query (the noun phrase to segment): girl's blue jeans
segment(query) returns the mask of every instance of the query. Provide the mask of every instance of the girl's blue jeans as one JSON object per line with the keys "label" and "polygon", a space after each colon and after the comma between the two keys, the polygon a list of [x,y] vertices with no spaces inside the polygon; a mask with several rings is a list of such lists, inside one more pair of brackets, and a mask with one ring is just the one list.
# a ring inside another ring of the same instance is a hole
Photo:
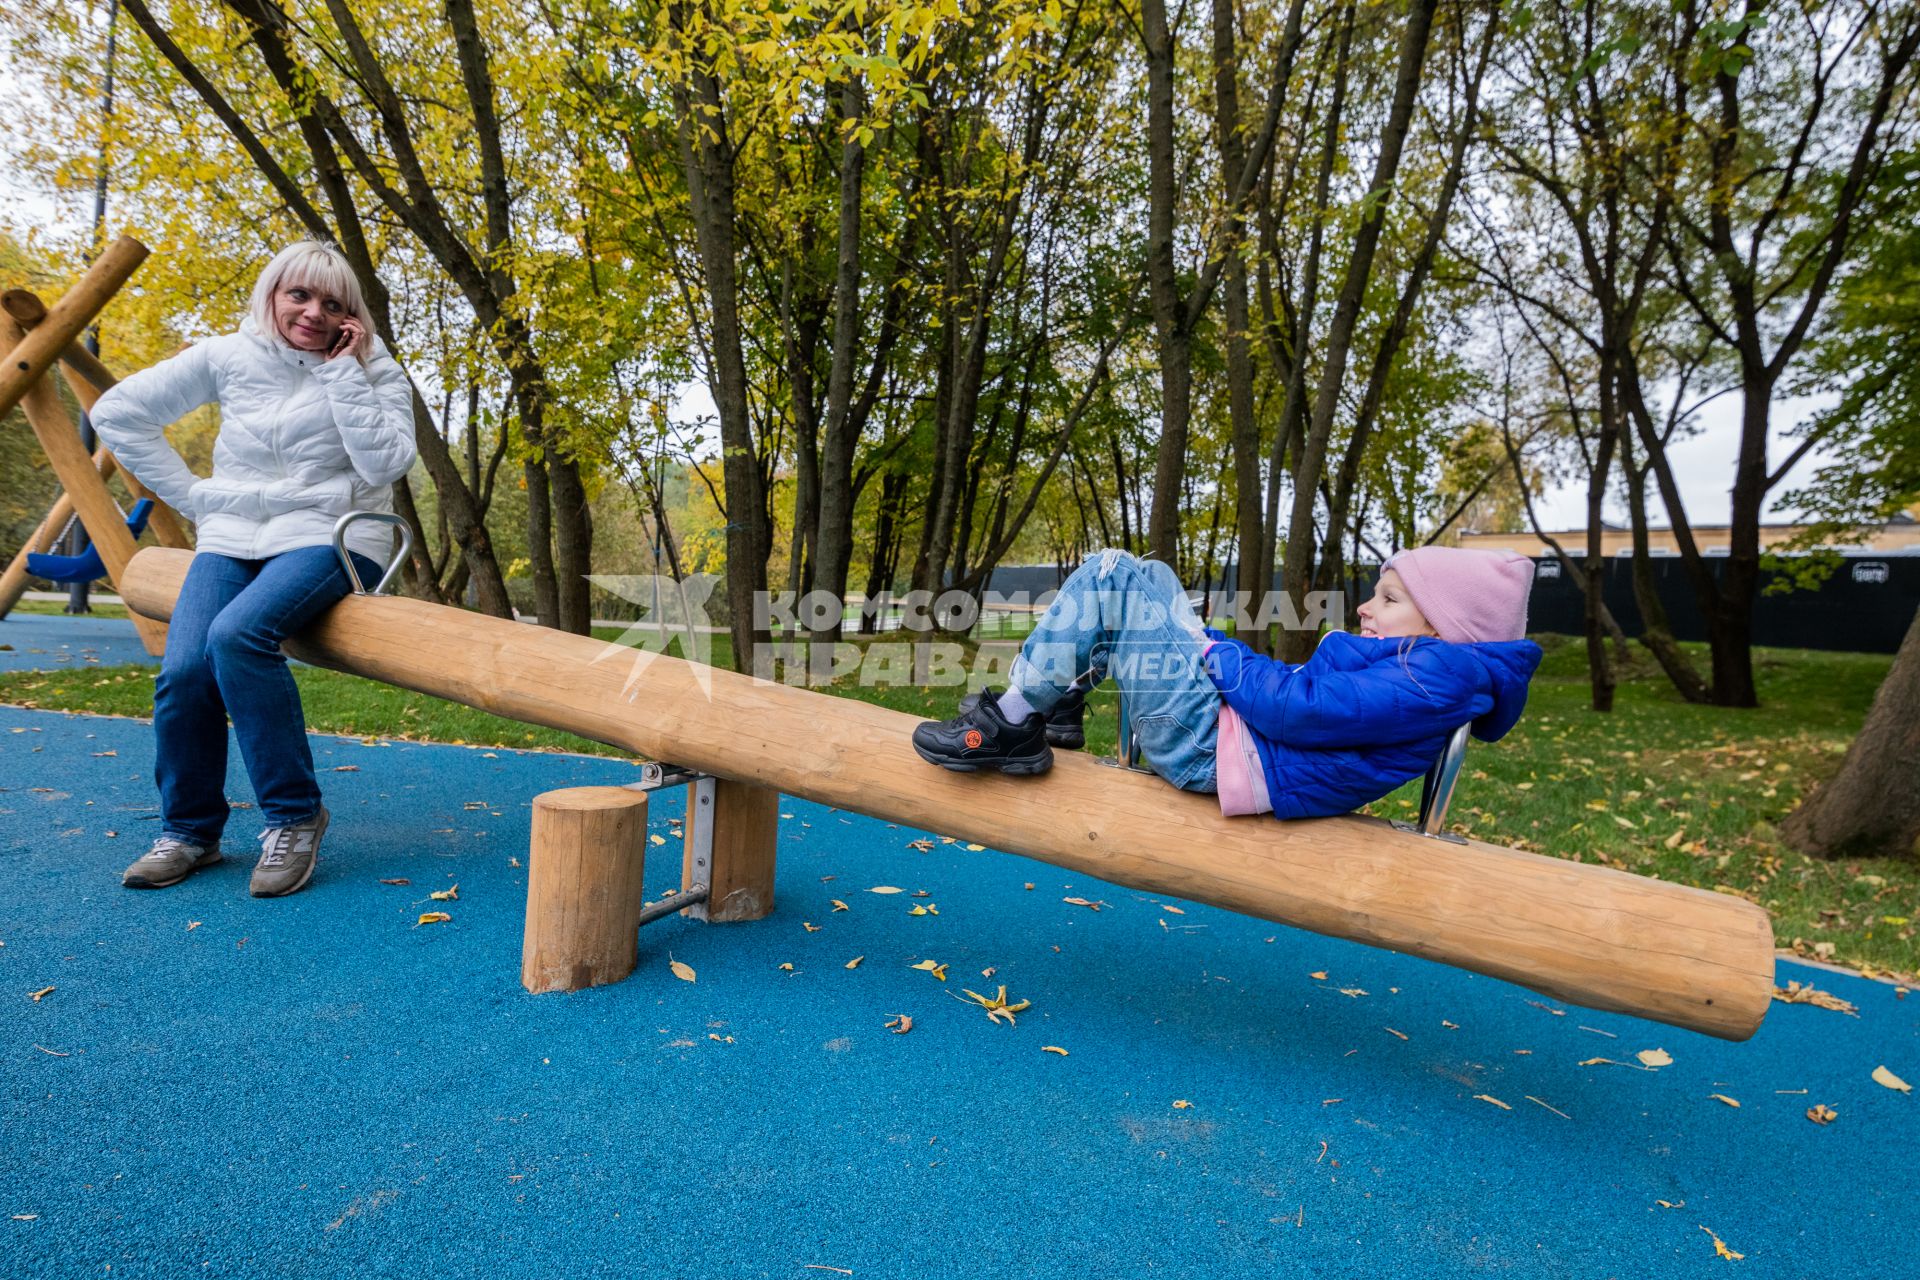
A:
{"label": "girl's blue jeans", "polygon": [[[164,660],[155,687],[156,781],[160,793],[164,832],[208,848],[219,841],[230,811],[225,794],[229,716],[266,827],[282,827],[305,821],[316,815],[321,801],[297,688],[279,644],[350,592],[351,586],[331,546],[302,547],[267,559],[247,560],[202,551],[194,556],[170,619]],[[363,582],[377,581],[381,567],[355,553],[354,560]]]}
{"label": "girl's blue jeans", "polygon": [[1202,624],[1170,566],[1109,548],[1083,564],[1066,579],[1009,670],[1009,680],[1037,710],[1047,711],[1076,683],[1087,688],[1111,676],[1125,701],[1142,756],[1155,772],[1181,789],[1210,793],[1216,790],[1215,748],[1221,699],[1201,660],[1207,644]]}

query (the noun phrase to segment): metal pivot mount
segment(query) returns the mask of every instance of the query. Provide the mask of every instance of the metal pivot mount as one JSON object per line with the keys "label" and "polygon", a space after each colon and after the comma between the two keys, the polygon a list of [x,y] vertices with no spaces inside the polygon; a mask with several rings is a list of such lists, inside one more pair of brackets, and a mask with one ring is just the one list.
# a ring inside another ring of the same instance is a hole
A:
{"label": "metal pivot mount", "polygon": [[688,788],[683,827],[687,830],[686,887],[642,908],[639,917],[640,927],[678,911],[705,922],[712,878],[713,820],[715,810],[716,778],[675,765],[658,762],[644,762],[640,780],[627,786],[628,790],[651,792],[684,785]]}
{"label": "metal pivot mount", "polygon": [[[369,511],[354,511],[342,516],[334,525],[333,546],[356,595],[381,595],[397,574],[411,552],[413,541],[410,527],[402,517],[392,513]],[[392,525],[397,528],[401,536],[401,545],[397,554],[393,556],[375,587],[370,591],[366,590],[346,546],[345,539],[349,527],[358,520],[371,520]]]}
{"label": "metal pivot mount", "polygon": [[1448,807],[1462,767],[1470,738],[1470,724],[1463,724],[1454,730],[1445,749],[1428,770],[1423,782],[1418,818],[1412,823],[1396,820],[1391,824],[1399,830],[1465,845],[1466,841],[1463,837],[1446,832],[1444,826]]}

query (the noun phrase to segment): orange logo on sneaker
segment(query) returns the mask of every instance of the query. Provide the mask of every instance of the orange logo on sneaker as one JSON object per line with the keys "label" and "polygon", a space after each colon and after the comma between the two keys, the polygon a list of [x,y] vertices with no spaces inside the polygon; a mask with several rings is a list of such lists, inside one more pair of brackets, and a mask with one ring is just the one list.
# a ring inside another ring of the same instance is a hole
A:
{"label": "orange logo on sneaker", "polygon": [[964,739],[966,747],[971,750],[980,748],[983,742],[983,737],[978,729],[969,729],[966,734]]}

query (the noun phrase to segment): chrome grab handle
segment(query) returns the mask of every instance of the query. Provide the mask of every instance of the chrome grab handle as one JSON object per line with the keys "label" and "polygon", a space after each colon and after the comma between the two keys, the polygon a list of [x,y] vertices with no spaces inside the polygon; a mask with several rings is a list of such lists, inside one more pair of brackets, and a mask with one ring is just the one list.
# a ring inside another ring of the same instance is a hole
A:
{"label": "chrome grab handle", "polygon": [[[334,525],[333,546],[356,595],[381,595],[399,571],[412,549],[413,541],[410,527],[402,517],[392,513],[368,511],[354,511],[342,516]],[[362,582],[345,545],[345,536],[352,523],[364,519],[370,519],[395,526],[401,534],[401,545],[397,554],[391,559],[376,586],[369,593]]]}
{"label": "chrome grab handle", "polygon": [[1446,748],[1429,769],[1423,781],[1418,820],[1414,823],[1394,822],[1401,829],[1454,843],[1466,843],[1462,838],[1445,831],[1445,817],[1469,746],[1471,723],[1458,726],[1450,736]]}

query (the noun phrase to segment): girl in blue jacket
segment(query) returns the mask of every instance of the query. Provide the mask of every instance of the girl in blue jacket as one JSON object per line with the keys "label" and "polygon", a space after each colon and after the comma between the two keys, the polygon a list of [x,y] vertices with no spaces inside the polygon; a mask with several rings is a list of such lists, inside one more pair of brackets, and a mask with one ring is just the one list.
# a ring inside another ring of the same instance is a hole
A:
{"label": "girl in blue jacket", "polygon": [[1039,774],[1052,766],[1050,739],[1072,741],[1085,691],[1110,675],[1120,686],[1145,763],[1178,788],[1218,794],[1224,814],[1272,813],[1282,819],[1346,813],[1425,773],[1458,725],[1469,722],[1476,739],[1496,741],[1516,724],[1542,651],[1523,636],[1534,562],[1517,554],[1425,546],[1390,558],[1369,601],[1360,606],[1361,631],[1326,634],[1310,660],[1297,666],[1268,658],[1202,625],[1170,567],[1116,550],[1105,551],[1069,576],[1011,667],[1009,689],[970,700],[955,719],[918,725],[912,739],[920,756],[949,770]]}

